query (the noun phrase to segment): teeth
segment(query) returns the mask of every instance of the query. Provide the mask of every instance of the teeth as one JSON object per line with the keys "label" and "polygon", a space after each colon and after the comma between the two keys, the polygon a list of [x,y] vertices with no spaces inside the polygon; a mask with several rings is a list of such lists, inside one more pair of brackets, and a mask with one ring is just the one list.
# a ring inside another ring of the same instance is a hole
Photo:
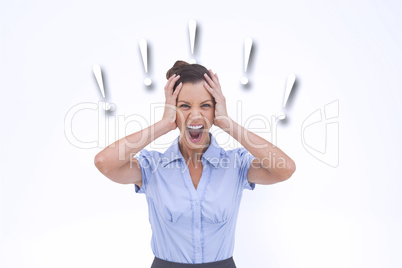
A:
{"label": "teeth", "polygon": [[203,127],[202,125],[194,126],[189,125],[186,127],[193,129],[199,129]]}

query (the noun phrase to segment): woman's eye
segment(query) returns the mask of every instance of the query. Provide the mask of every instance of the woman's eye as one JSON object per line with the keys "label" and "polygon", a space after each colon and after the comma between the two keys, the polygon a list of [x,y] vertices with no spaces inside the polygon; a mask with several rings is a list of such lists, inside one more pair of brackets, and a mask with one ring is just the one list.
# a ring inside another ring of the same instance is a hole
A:
{"label": "woman's eye", "polygon": [[183,104],[179,107],[190,107],[187,105]]}
{"label": "woman's eye", "polygon": [[211,107],[211,105],[209,104],[204,104],[203,107]]}

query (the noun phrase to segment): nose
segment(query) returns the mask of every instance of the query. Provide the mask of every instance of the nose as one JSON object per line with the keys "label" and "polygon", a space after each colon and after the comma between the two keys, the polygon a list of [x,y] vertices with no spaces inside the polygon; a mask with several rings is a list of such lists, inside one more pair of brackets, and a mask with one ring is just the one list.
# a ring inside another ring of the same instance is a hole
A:
{"label": "nose", "polygon": [[197,122],[197,120],[203,120],[204,117],[203,116],[201,109],[197,108],[198,107],[193,107],[190,112],[188,116],[189,120],[193,122]]}

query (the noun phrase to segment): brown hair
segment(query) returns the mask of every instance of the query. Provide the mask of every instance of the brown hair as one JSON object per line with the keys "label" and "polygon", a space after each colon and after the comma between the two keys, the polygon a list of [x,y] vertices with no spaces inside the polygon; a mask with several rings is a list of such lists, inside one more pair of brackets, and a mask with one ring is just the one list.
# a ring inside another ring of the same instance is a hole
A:
{"label": "brown hair", "polygon": [[178,85],[179,85],[181,81],[183,84],[186,83],[196,83],[201,81],[206,80],[204,76],[205,72],[211,78],[209,73],[207,69],[203,66],[199,64],[190,64],[184,61],[180,60],[176,61],[172,68],[169,69],[166,74],[166,78],[169,79],[173,74],[180,75],[180,77],[176,82],[174,86],[173,91],[175,90]]}

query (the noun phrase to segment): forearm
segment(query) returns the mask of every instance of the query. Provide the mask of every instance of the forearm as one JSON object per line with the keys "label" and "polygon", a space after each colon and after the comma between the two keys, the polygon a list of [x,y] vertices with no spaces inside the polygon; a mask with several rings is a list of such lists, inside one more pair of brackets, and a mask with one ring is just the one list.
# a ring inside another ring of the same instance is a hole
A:
{"label": "forearm", "polygon": [[95,164],[98,168],[103,170],[105,173],[109,170],[113,170],[121,167],[130,161],[133,155],[137,154],[140,151],[154,140],[167,133],[171,130],[171,124],[165,120],[161,120],[156,123],[152,125],[147,128],[127,136],[113,143],[105,148],[95,156]]}
{"label": "forearm", "polygon": [[254,133],[250,131],[238,124],[228,116],[222,129],[244,146],[252,155],[256,157],[263,168],[267,170],[271,173],[280,177],[289,171],[294,170],[295,164],[293,160],[288,156],[280,149],[271,143]]}

